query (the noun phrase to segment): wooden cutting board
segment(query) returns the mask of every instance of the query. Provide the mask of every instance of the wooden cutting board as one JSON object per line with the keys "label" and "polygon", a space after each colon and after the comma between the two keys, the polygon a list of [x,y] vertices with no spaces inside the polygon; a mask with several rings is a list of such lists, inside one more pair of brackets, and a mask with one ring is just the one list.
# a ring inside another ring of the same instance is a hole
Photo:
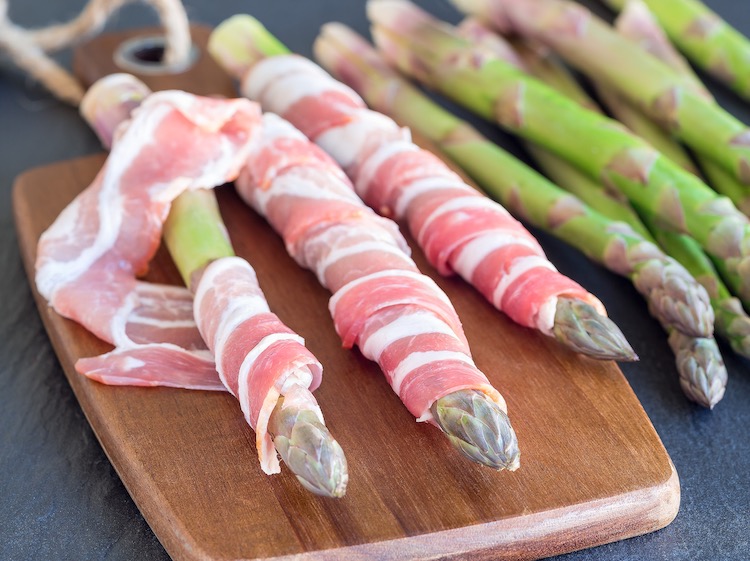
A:
{"label": "wooden cutting board", "polygon": [[[522,451],[522,466],[516,473],[499,473],[474,465],[458,455],[434,427],[417,424],[387,384],[377,367],[355,351],[342,350],[327,310],[328,295],[311,273],[300,269],[286,253],[279,237],[226,186],[218,190],[221,210],[237,252],[253,264],[273,310],[304,338],[325,367],[324,382],[316,394],[331,430],[347,453],[351,480],[345,499],[321,499],[304,491],[287,469],[277,476],[265,476],[259,468],[251,429],[245,423],[237,403],[230,395],[185,390],[106,387],[76,374],[73,365],[78,358],[106,352],[111,348],[73,322],[56,315],[34,289],[33,276],[37,239],[67,204],[90,183],[105,159],[103,154],[37,168],[18,177],[14,189],[14,210],[23,258],[43,320],[75,395],[112,463],[154,532],[175,560],[292,559],[366,560],[455,558],[468,559],[531,559],[576,550],[656,530],[670,523],[679,508],[679,480],[667,452],[617,365],[593,361],[568,352],[550,339],[512,323],[458,278],[439,278],[413,243],[416,263],[446,291],[461,316],[478,365],[505,396]],[[203,93],[231,93],[231,85],[203,55],[196,68],[176,79],[144,77],[153,88],[178,86]],[[101,37],[77,52],[76,66],[88,82],[114,69],[110,53],[126,36],[120,34]],[[146,279],[178,284],[180,278],[167,253],[160,250]],[[194,29],[195,42],[204,46],[207,29]]]}

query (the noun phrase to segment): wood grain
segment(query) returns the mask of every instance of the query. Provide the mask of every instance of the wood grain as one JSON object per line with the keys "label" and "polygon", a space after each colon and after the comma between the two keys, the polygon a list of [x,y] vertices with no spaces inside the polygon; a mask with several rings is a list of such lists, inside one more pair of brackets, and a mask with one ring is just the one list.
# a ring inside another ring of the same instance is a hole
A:
{"label": "wood grain", "polygon": [[[284,559],[531,559],[566,552],[653,531],[670,523],[679,508],[679,482],[672,464],[648,418],[615,364],[592,361],[564,350],[548,338],[513,324],[458,278],[439,278],[413,244],[416,263],[447,292],[461,315],[477,364],[506,398],[522,451],[522,468],[514,473],[496,473],[460,458],[434,427],[416,424],[375,366],[356,351],[343,351],[327,311],[328,294],[311,273],[301,270],[286,254],[283,243],[261,218],[243,205],[229,185],[218,190],[220,206],[238,254],[253,264],[273,310],[304,338],[325,367],[324,382],[317,394],[330,428],[346,451],[350,467],[350,486],[344,500],[326,500],[307,494],[287,471],[269,478],[258,467],[252,431],[244,422],[237,403],[228,395],[170,389],[112,388],[92,382],[73,371],[76,359],[108,351],[109,347],[76,324],[57,315],[34,290],[42,318],[76,396],[108,456],[148,522],[171,556],[176,560]],[[14,211],[25,266],[32,280],[37,238],[71,199],[92,180],[105,158],[99,155],[35,169],[19,177],[14,187]],[[76,66],[90,81],[110,70],[111,57],[98,56],[130,35],[119,34],[116,40],[103,36],[77,53]],[[227,82],[210,85],[211,64],[201,71],[197,65],[179,86],[192,91],[226,93]],[[167,253],[158,253],[147,279],[178,284],[180,279]],[[149,79],[151,87],[174,87],[172,81]]]}

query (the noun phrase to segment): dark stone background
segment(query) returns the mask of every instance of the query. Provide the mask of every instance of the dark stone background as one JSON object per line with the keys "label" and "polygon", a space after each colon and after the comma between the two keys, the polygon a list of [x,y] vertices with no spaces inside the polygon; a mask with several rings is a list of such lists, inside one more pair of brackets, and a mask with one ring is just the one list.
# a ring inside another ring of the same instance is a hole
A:
{"label": "dark stone background", "polygon": [[[11,210],[11,188],[14,176],[32,167],[100,151],[98,141],[73,109],[58,102],[0,58],[0,369],[0,560],[53,559],[155,560],[168,558],[124,488],[93,435],[73,395],[54,354],[35,307],[20,258]],[[750,421],[750,365],[722,345],[730,375],[728,393],[712,413],[696,407],[683,398],[664,333],[647,312],[645,304],[627,282],[599,268],[562,243],[540,234],[545,249],[561,270],[582,282],[602,299],[641,357],[641,363],[622,367],[672,457],[682,481],[682,505],[675,522],[656,533],[560,557],[566,560],[737,560],[750,558],[750,482],[750,446],[746,443]],[[367,29],[363,1],[331,0],[235,0],[231,1],[185,0],[191,20],[214,24],[239,11],[253,13],[294,50],[307,55],[321,23],[340,19],[363,32]],[[39,26],[75,16],[84,0],[11,0],[11,18],[25,26]],[[741,30],[750,34],[750,14],[744,1],[709,0],[709,4]],[[155,23],[151,11],[139,5],[123,9],[109,25],[113,29]],[[726,90],[708,80],[723,105],[749,123],[750,108]],[[425,0],[421,3],[437,15],[454,22],[460,17],[445,0]],[[491,127],[480,125],[483,130],[514,151],[518,147]],[[60,59],[69,64],[68,53]]]}

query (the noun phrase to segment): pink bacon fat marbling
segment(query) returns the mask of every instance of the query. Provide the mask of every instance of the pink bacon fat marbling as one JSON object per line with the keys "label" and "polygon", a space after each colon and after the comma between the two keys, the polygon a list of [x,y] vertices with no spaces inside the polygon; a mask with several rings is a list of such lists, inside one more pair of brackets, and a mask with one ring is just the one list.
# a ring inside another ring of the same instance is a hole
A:
{"label": "pink bacon fat marbling", "polygon": [[[250,148],[253,130],[257,130],[260,116],[258,106],[245,100],[216,100],[174,91],[154,93],[135,112],[132,120],[121,134],[104,166],[95,179],[60,215],[39,241],[36,265],[36,283],[39,291],[61,315],[77,321],[99,337],[117,346],[128,346],[139,340],[139,326],[144,325],[150,341],[183,342],[186,334],[171,335],[172,321],[191,330],[185,306],[179,307],[178,315],[167,314],[162,335],[155,335],[164,306],[171,307],[171,298],[154,298],[154,291],[170,291],[183,301],[188,298],[185,289],[148,287],[140,290],[136,276],[144,273],[160,242],[162,225],[168,214],[172,200],[185,190],[217,186],[234,179]],[[144,292],[148,292],[149,299],[143,300]]]}
{"label": "pink bacon fat marbling", "polygon": [[263,137],[252,153],[235,184],[243,199],[260,212],[283,237],[290,254],[301,265],[314,271],[322,284],[333,293],[329,306],[336,329],[346,348],[356,344],[366,357],[378,363],[391,386],[411,412],[421,421],[432,421],[430,406],[439,398],[460,389],[473,388],[484,392],[505,410],[505,401],[475,366],[458,317],[448,298],[430,278],[421,274],[407,253],[408,247],[394,223],[375,214],[358,199],[349,182],[332,160],[289,123],[273,114],[263,116]]}
{"label": "pink bacon fat marbling", "polygon": [[412,143],[408,130],[401,128],[389,117],[368,109],[357,93],[334,79],[313,62],[296,55],[283,55],[264,59],[249,70],[242,81],[243,94],[260,103],[264,109],[282,115],[325,150],[344,168],[359,194],[369,206],[384,215],[406,220],[412,233],[430,262],[443,276],[455,272],[478,289],[491,303],[521,325],[538,329],[549,336],[552,332],[558,296],[574,297],[590,303],[602,314],[607,314],[601,302],[577,283],[557,271],[532,235],[500,205],[478,193],[436,157]]}

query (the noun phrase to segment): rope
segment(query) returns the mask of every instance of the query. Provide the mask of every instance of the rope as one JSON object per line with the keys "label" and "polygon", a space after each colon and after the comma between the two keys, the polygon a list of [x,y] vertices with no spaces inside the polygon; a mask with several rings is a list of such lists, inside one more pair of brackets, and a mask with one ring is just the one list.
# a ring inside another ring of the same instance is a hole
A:
{"label": "rope", "polygon": [[[49,57],[46,53],[63,49],[98,34],[107,22],[111,14],[127,4],[138,0],[91,0],[78,16],[69,22],[38,29],[25,29],[16,25],[7,18],[8,0],[0,0],[0,51],[5,51],[16,65],[27,72],[61,100],[77,106],[84,95],[84,89],[74,76]],[[155,9],[165,33],[165,48],[164,61],[166,65],[177,65],[186,60],[190,53],[191,43],[188,18],[180,0],[139,0]]]}

